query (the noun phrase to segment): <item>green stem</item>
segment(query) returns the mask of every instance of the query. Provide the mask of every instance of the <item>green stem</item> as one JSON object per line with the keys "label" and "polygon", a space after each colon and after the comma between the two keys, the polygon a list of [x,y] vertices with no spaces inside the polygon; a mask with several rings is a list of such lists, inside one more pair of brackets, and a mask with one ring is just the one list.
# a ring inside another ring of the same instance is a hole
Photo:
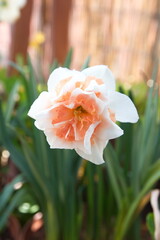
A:
{"label": "green stem", "polygon": [[46,227],[45,225],[46,231],[45,229],[46,233],[46,240],[58,240],[58,230],[57,226],[56,215],[54,210],[53,203],[52,201],[48,200],[47,203],[46,210],[45,221]]}

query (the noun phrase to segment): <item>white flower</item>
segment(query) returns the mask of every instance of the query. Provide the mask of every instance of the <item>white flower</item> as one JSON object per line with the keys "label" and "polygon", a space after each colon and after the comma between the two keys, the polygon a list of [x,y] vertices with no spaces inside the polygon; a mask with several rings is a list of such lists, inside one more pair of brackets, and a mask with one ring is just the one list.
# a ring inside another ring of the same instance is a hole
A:
{"label": "white flower", "polygon": [[20,9],[26,4],[26,0],[0,0],[0,23],[1,21],[5,22],[12,23],[18,19],[20,15]]}
{"label": "white flower", "polygon": [[47,138],[47,140],[51,148],[58,148],[75,149],[78,154],[84,158],[96,164],[100,164],[104,162],[103,157],[103,150],[110,139],[113,139],[122,135],[123,131],[116,123],[116,121],[137,123],[138,117],[137,111],[131,100],[125,95],[115,91],[115,81],[111,71],[103,65],[87,68],[81,72],[64,68],[59,68],[53,71],[48,80],[48,92],[42,92],[39,97],[35,100],[30,109],[28,115],[34,119],[35,119],[35,125],[38,129],[43,130]]}

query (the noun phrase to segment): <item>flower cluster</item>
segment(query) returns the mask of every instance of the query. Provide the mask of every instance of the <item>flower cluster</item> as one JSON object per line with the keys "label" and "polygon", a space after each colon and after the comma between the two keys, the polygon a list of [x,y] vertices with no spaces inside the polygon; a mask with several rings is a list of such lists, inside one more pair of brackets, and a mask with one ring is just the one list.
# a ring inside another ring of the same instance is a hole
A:
{"label": "flower cluster", "polygon": [[20,9],[26,4],[26,0],[0,0],[0,22],[5,22],[12,23],[18,19],[20,15]]}
{"label": "flower cluster", "polygon": [[48,92],[46,91],[42,92],[34,102],[29,111],[28,115],[34,119],[35,119],[35,125],[38,129],[43,130],[47,138],[47,140],[51,148],[56,148],[75,149],[78,154],[83,158],[88,160],[96,164],[100,164],[104,162],[103,157],[103,150],[110,139],[116,138],[122,135],[123,131],[116,123],[116,121],[137,123],[138,117],[137,110],[128,96],[115,91],[115,81],[112,73],[109,68],[103,65],[88,68],[80,72],[74,70],[70,70],[66,68],[59,68],[53,71],[48,80]]}

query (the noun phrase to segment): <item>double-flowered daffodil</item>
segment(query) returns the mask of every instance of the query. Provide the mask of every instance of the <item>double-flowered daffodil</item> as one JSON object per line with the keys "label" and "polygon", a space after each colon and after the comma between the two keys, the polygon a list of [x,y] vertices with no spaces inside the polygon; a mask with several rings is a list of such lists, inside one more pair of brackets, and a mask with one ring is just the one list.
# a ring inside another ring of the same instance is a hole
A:
{"label": "double-flowered daffodil", "polygon": [[74,149],[83,158],[96,164],[100,164],[104,162],[103,157],[103,150],[110,139],[116,138],[122,135],[123,131],[116,123],[116,121],[134,123],[138,121],[138,116],[137,111],[133,103],[128,96],[115,91],[115,80],[112,73],[109,68],[103,65],[99,65],[85,69],[81,72],[64,68],[58,68],[51,73],[48,82],[48,91],[42,92],[32,105],[29,111],[28,115],[34,119],[35,119],[35,126],[44,132],[51,148],[55,148]]}

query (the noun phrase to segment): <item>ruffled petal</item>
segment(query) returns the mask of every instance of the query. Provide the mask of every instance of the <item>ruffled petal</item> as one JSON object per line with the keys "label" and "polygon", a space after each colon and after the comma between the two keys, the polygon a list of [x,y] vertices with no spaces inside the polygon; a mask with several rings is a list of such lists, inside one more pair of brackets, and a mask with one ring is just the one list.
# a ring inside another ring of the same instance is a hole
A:
{"label": "ruffled petal", "polygon": [[96,123],[90,125],[90,126],[86,132],[84,139],[84,148],[85,148],[87,153],[90,154],[91,154],[91,138],[94,131],[97,126],[100,122],[96,122]]}
{"label": "ruffled petal", "polygon": [[109,104],[108,105],[112,112],[113,111],[115,113],[115,117],[117,121],[124,122],[129,122],[134,123],[138,121],[139,117],[136,109],[133,103],[129,97],[125,95],[118,92],[111,91],[110,94],[109,100]]}
{"label": "ruffled petal", "polygon": [[[94,104],[92,105],[95,105],[97,113],[100,114],[101,114],[105,107],[105,103],[100,99],[96,96],[94,92],[86,92],[80,89],[81,88],[77,88],[72,92],[71,97],[71,102],[73,102],[73,104],[76,100],[77,102],[77,97],[79,98],[81,96],[83,97],[83,101],[81,105],[85,110],[89,102],[92,103]],[[73,107],[72,104],[71,106]]]}
{"label": "ruffled petal", "polygon": [[77,71],[73,71],[73,76],[67,81],[66,82],[61,89],[60,93],[59,91],[59,96],[63,96],[61,95],[68,93],[66,92],[71,92],[78,87],[75,85],[79,85],[80,88],[81,84],[82,86],[85,80],[85,75],[82,73]]}
{"label": "ruffled petal", "polygon": [[96,137],[102,140],[107,140],[105,141],[112,139],[114,139],[121,136],[122,134],[123,136],[124,131],[116,124],[112,121],[110,120],[104,120],[106,121],[102,121],[102,123],[100,123],[96,129],[94,134],[95,134]]}
{"label": "ruffled petal", "polygon": [[37,112],[36,118],[35,125],[38,129],[43,130],[47,129],[48,128],[52,128],[53,126],[53,124],[61,122],[63,123],[63,122],[71,119],[73,117],[69,114],[71,113],[67,111],[71,110],[64,107],[66,106],[59,103],[55,103],[54,105],[50,107],[45,109],[42,111],[38,113]]}
{"label": "ruffled petal", "polygon": [[115,81],[114,77],[112,73],[108,67],[104,65],[98,65],[96,66],[90,67],[83,70],[82,73],[83,73],[87,76],[93,76],[97,78],[102,79],[104,83],[107,87],[107,88],[111,90],[115,90]]}
{"label": "ruffled petal", "polygon": [[87,154],[81,150],[76,148],[77,149],[75,149],[78,154],[83,158],[93,163],[98,165],[104,163],[103,155],[103,151],[108,142],[104,141],[101,141],[98,139],[97,138],[91,146],[91,154]]}
{"label": "ruffled petal", "polygon": [[60,68],[55,69],[51,74],[48,80],[48,91],[54,94],[56,94],[57,89],[56,89],[58,85],[63,80],[65,81],[62,84],[62,86],[60,86],[60,90],[64,87],[67,82],[67,79],[74,76],[78,73],[80,72],[74,70],[70,70],[66,68],[58,67]]}

